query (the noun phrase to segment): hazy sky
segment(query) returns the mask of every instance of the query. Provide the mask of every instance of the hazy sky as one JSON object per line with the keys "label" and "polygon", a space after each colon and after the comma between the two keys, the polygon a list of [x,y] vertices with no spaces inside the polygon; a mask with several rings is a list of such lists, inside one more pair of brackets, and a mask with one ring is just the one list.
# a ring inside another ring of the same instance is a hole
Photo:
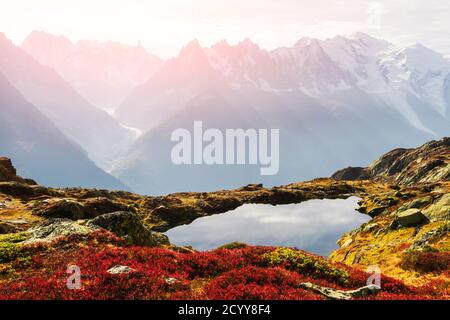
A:
{"label": "hazy sky", "polygon": [[151,52],[166,58],[175,55],[184,44],[196,37],[203,45],[209,45],[223,39],[233,43],[248,37],[265,48],[270,49],[278,46],[291,45],[304,35],[321,38],[361,31],[399,43],[419,42],[450,56],[450,1],[446,0],[245,0],[158,0],[0,0],[0,30],[19,44],[31,30],[41,30],[66,36],[73,40],[84,39],[111,40],[134,44],[140,41]]}

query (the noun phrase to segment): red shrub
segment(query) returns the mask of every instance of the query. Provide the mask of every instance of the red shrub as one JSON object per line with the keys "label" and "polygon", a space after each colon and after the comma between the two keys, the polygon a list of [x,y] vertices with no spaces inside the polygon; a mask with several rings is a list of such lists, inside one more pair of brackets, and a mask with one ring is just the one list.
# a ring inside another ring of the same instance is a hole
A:
{"label": "red shrub", "polygon": [[[341,285],[329,277],[313,277],[307,273],[286,270],[286,266],[271,267],[267,265],[267,253],[273,252],[276,248],[247,246],[242,248],[226,249],[219,249],[207,252],[182,253],[163,248],[134,247],[124,246],[123,241],[108,232],[97,232],[93,234],[57,239],[51,244],[37,244],[28,246],[24,249],[29,256],[10,262],[11,271],[4,273],[0,282],[0,299],[322,299],[322,296],[297,287],[300,282],[312,282],[318,285],[340,289],[351,289],[364,286],[369,275],[362,271],[343,265],[330,263],[327,267],[334,266],[346,271],[349,280]],[[382,291],[369,299],[437,299],[449,296],[449,282],[435,280],[424,286],[416,288],[407,286],[400,281],[382,276]],[[69,276],[66,271],[68,265],[75,265],[80,268],[82,289],[78,290],[69,290],[65,284]],[[108,274],[107,270],[116,265],[125,265],[135,270],[131,273],[115,275]],[[323,267],[325,263],[320,263],[317,267]],[[314,263],[314,256],[308,255]]]}
{"label": "red shrub", "polygon": [[230,270],[240,268],[251,265],[258,265],[262,263],[262,255],[265,253],[270,251],[272,249],[265,247],[251,247],[249,246],[239,250],[219,249],[208,252],[200,252],[193,254],[187,254],[183,256],[182,263],[182,267],[189,275],[191,279],[199,277],[204,278],[213,277]]}
{"label": "red shrub", "polygon": [[298,288],[298,284],[303,281],[298,274],[279,268],[269,268],[247,267],[239,270],[233,270],[222,275],[214,279],[206,286],[205,291],[209,299],[225,299],[230,300],[239,299],[243,299],[247,300],[252,299],[258,300],[273,299],[322,299],[319,295]]}

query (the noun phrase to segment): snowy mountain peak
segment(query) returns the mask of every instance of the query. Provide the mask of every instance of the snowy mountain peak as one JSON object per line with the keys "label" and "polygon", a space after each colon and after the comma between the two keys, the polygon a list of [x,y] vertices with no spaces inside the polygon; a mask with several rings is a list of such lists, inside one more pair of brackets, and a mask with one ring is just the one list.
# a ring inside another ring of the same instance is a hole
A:
{"label": "snowy mountain peak", "polygon": [[44,42],[44,43],[49,41],[63,43],[68,44],[72,44],[72,42],[67,38],[63,36],[59,35],[55,35],[48,33],[44,31],[32,31],[26,38],[23,42],[29,42],[31,41],[35,43],[40,42]]}
{"label": "snowy mountain peak", "polygon": [[436,73],[442,71],[442,69],[448,67],[449,61],[442,55],[426,47],[419,43],[416,43],[396,51],[395,54],[402,57],[404,62],[410,69],[418,71],[424,73],[429,71]]}
{"label": "snowy mountain peak", "polygon": [[356,32],[347,36],[348,39],[359,40],[359,41],[370,42],[374,42],[385,41],[374,37],[366,33],[362,32]]}
{"label": "snowy mountain peak", "polygon": [[192,39],[187,45],[182,48],[180,52],[180,56],[188,54],[195,54],[201,52],[203,52],[203,50],[198,40],[196,39]]}
{"label": "snowy mountain peak", "polygon": [[98,107],[109,111],[118,105],[132,90],[136,86],[143,83],[160,68],[162,61],[157,57],[146,52],[142,46],[131,46],[112,41],[106,42],[101,42],[90,40],[80,40],[75,43],[64,37],[54,35],[40,31],[34,31],[23,42],[21,48],[41,64],[52,68],[89,101]]}
{"label": "snowy mountain peak", "polygon": [[318,40],[313,38],[307,37],[303,37],[294,44],[294,47],[304,47],[314,45],[319,45],[318,42]]}
{"label": "snowy mountain peak", "polygon": [[239,48],[251,50],[251,49],[255,49],[259,50],[259,46],[250,39],[249,38],[245,38],[245,39],[238,43],[237,47]]}

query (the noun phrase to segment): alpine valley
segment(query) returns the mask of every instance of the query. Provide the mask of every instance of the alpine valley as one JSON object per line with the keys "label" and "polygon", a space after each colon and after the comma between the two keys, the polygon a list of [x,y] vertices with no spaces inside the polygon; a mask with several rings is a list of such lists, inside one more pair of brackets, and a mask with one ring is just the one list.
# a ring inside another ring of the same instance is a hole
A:
{"label": "alpine valley", "polygon": [[[248,183],[263,183],[270,186],[330,175],[341,167],[366,165],[380,154],[397,147],[411,147],[450,135],[450,61],[442,55],[419,44],[402,47],[361,33],[322,40],[304,37],[290,47],[282,47],[268,51],[247,39],[235,45],[222,41],[210,47],[203,47],[195,40],[186,45],[176,57],[164,61],[146,52],[142,45],[128,46],[111,42],[81,41],[74,43],[66,38],[42,32],[32,32],[20,47],[1,36],[0,71],[13,86],[69,139],[76,143],[95,164],[135,191],[148,194],[163,194],[179,191],[210,191],[223,188],[235,188]],[[202,121],[205,128],[280,129],[280,169],[276,175],[261,177],[258,166],[178,166],[171,161],[171,150],[174,145],[170,138],[173,131],[179,128],[191,129],[195,121]],[[19,171],[38,181],[47,182],[17,155],[18,150],[3,153],[16,160]],[[67,179],[60,186],[78,186],[79,181]],[[92,186],[110,188],[115,186],[98,180]]]}
{"label": "alpine valley", "polygon": [[[450,60],[420,43],[402,47],[362,33],[325,39],[302,38],[291,46],[267,50],[248,39],[232,45],[225,41],[203,48],[196,39],[186,45],[175,58],[163,60],[148,52],[143,46],[87,40],[77,41],[43,32],[32,32],[19,46],[0,33],[0,299],[310,299],[314,300],[395,299],[450,299],[450,261]],[[245,153],[225,159],[218,146],[203,159],[194,150],[207,150],[212,135],[226,144],[238,130],[254,133],[254,145],[268,147],[256,157],[244,165]],[[188,137],[180,162],[173,162],[174,132],[181,132]],[[211,314],[211,309],[198,309],[187,305],[178,312]],[[272,169],[273,175],[261,175],[261,169]],[[222,236],[233,236],[231,242],[220,241]],[[184,165],[184,150],[190,156]],[[197,239],[206,239],[199,248]]]}

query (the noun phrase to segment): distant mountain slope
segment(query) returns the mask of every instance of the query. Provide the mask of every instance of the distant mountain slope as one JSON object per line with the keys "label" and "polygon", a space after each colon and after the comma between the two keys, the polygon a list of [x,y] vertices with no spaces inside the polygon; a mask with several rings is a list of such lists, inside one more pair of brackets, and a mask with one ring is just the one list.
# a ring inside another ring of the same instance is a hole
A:
{"label": "distant mountain slope", "polygon": [[[329,40],[301,39],[293,48],[281,48],[268,52],[247,39],[235,46],[222,42],[210,48],[202,48],[196,40],[181,50],[179,56],[166,62],[160,71],[133,92],[116,111],[116,117],[128,125],[149,131],[134,144],[129,155],[115,167],[114,173],[141,193],[166,193],[178,191],[203,191],[225,188],[233,188],[245,183],[285,184],[291,181],[327,176],[345,165],[366,165],[375,157],[397,146],[411,147],[439,137],[450,135],[450,116],[447,92],[450,71],[448,62],[438,54],[419,46],[399,51],[390,44],[363,34],[357,34],[349,38],[339,37]],[[274,176],[259,176],[258,166],[177,166],[171,163],[170,150],[174,144],[170,140],[171,131],[180,128],[192,129],[194,120],[202,120],[205,127],[223,129],[280,128],[280,172]],[[426,63],[418,63],[416,55],[425,57]]]}
{"label": "distant mountain slope", "polygon": [[154,73],[158,70],[162,63],[161,59],[148,53],[141,45],[135,46],[129,46],[113,42],[107,42],[103,43],[85,40],[74,43],[65,38],[42,32],[34,31],[26,38],[21,47],[25,51],[42,64],[53,68],[90,102],[103,109],[111,109],[117,107],[131,92],[134,87],[143,83]]}
{"label": "distant mountain slope", "polygon": [[[273,185],[328,175],[342,166],[368,162],[367,157],[375,158],[379,154],[399,144],[404,145],[406,141],[427,139],[427,134],[417,130],[401,117],[395,114],[371,111],[366,112],[367,118],[345,110],[337,115],[301,93],[282,97],[265,92],[256,92],[251,90],[239,91],[218,87],[212,88],[192,100],[184,109],[163,124],[147,132],[135,143],[126,159],[113,171],[115,175],[141,193],[168,193],[178,191],[200,191],[227,188],[233,188],[246,183],[262,183]],[[251,165],[217,166],[174,165],[171,160],[171,148],[175,145],[170,140],[171,133],[177,128],[186,128],[192,132],[195,120],[203,120],[204,129],[211,128],[219,129],[223,132],[228,128],[280,128],[280,170],[276,176],[260,176],[259,166]],[[363,95],[354,101],[349,101],[349,106],[359,101],[369,108],[374,102]]]}
{"label": "distant mountain slope", "polygon": [[132,133],[122,127],[110,116],[105,112],[93,106],[83,98],[64,80],[51,68],[43,66],[0,33],[0,72],[25,96],[26,100],[33,104],[57,126],[64,134],[78,143],[87,151],[90,158],[103,168],[109,168],[113,160],[121,150],[132,138]]}
{"label": "distant mountain slope", "polygon": [[191,42],[182,49],[178,57],[166,61],[161,69],[144,84],[135,88],[130,96],[126,98],[116,111],[115,116],[120,122],[132,127],[136,127],[144,131],[155,127],[174,115],[183,108],[193,99],[198,95],[206,91],[213,86],[218,87],[222,87],[226,86],[223,77],[215,70],[211,66],[206,55],[197,40]]}
{"label": "distant mountain slope", "polygon": [[32,104],[28,103],[20,93],[8,82],[0,72],[0,154],[14,159],[16,167],[21,175],[35,179],[38,183],[58,187],[77,186],[116,189],[128,189],[125,185],[99,168],[89,159],[84,151],[75,143],[68,139],[57,129],[55,125],[37,110]]}

